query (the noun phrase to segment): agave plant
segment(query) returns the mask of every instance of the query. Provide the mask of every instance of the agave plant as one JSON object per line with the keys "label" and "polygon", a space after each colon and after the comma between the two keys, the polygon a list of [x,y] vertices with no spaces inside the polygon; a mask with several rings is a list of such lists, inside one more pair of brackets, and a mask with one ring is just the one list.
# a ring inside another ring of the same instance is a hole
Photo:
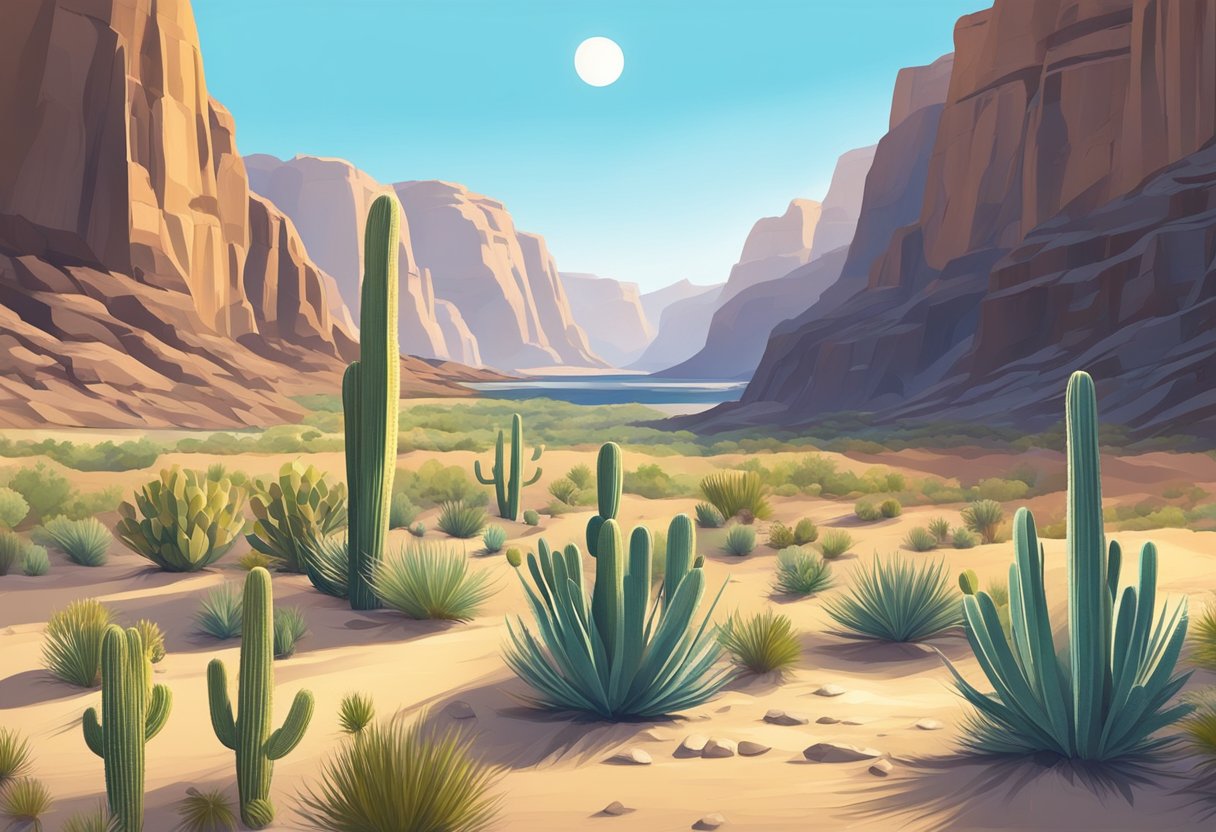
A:
{"label": "agave plant", "polygon": [[959,593],[953,589],[943,563],[893,555],[886,558],[877,558],[856,570],[852,588],[847,595],[825,599],[824,606],[829,615],[849,633],[857,637],[892,642],[917,642],[937,635],[960,622]]}
{"label": "agave plant", "polygon": [[1170,609],[1156,610],[1157,549],[1150,541],[1141,548],[1137,581],[1119,592],[1122,551],[1117,542],[1104,540],[1095,388],[1091,377],[1078,371],[1069,381],[1066,396],[1068,480],[1067,542],[1069,601],[1067,645],[1062,649],[1057,645],[1044,587],[1044,557],[1031,513],[1023,507],[1016,514],[1013,527],[1015,560],[1009,571],[1011,636],[1004,634],[993,597],[982,590],[964,598],[967,638],[994,691],[986,694],[965,680],[947,659],[958,691],[977,709],[964,744],[982,753],[1052,752],[1068,758],[1105,761],[1156,751],[1171,740],[1153,735],[1191,712],[1190,703],[1170,703],[1190,675],[1173,674],[1188,629],[1185,599]]}
{"label": "agave plant", "polygon": [[344,598],[348,596],[349,557],[348,538],[344,535],[330,537],[314,541],[305,551],[303,557],[303,565],[310,582],[319,591],[330,596]]}
{"label": "agave plant", "polygon": [[246,537],[253,549],[274,558],[278,569],[291,572],[305,572],[304,560],[307,549],[318,541],[344,528],[347,522],[346,491],[344,483],[328,483],[325,474],[312,465],[305,466],[298,460],[284,464],[280,469],[278,480],[269,484],[265,489],[258,489],[250,499],[250,507],[256,519],[252,530]]}
{"label": "agave plant", "polygon": [[725,518],[731,518],[746,512],[755,518],[766,519],[771,513],[771,508],[764,494],[764,487],[759,475],[752,471],[721,471],[709,475],[702,480],[700,488],[705,499]]}
{"label": "agave plant", "polygon": [[169,572],[191,572],[206,568],[225,554],[237,540],[245,524],[242,512],[244,492],[225,479],[216,482],[195,471],[184,471],[176,466],[161,471],[160,476],[135,493],[135,503],[123,502],[118,509],[122,517],[117,527],[118,536],[131,550]]}

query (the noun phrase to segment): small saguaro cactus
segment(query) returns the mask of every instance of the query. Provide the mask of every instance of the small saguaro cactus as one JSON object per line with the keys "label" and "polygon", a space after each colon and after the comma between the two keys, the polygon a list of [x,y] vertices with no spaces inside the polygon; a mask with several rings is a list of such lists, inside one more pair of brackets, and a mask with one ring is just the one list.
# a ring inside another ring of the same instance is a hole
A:
{"label": "small saguaro cactus", "polygon": [[586,529],[586,543],[589,554],[597,556],[599,536],[602,525],[605,521],[616,518],[620,503],[623,487],[623,473],[621,449],[615,442],[609,442],[601,446],[597,461],[597,501],[598,513],[589,520]]}
{"label": "small saguaro cactus", "polygon": [[[520,517],[522,488],[536,484],[543,471],[539,466],[532,477],[524,482],[523,475],[523,431],[522,418],[518,413],[513,415],[509,470],[504,468],[505,454],[505,438],[503,430],[499,430],[495,448],[495,460],[490,477],[484,476],[480,461],[474,462],[474,472],[479,482],[484,485],[494,485],[499,513],[502,518],[517,522]],[[534,462],[540,459],[545,447],[541,445],[534,448],[531,458]]]}
{"label": "small saguaro cactus", "polygon": [[102,713],[100,720],[95,708],[86,709],[83,720],[83,734],[89,749],[104,761],[108,807],[119,832],[142,832],[143,827],[146,742],[156,736],[165,725],[171,709],[171,692],[163,685],[152,685],[151,663],[137,628],[124,629],[111,624],[102,638]]}
{"label": "small saguaro cactus", "polygon": [[303,690],[297,693],[282,727],[271,732],[273,688],[273,600],[270,573],[257,566],[246,577],[242,605],[243,619],[238,686],[238,712],[235,719],[229,694],[226,667],[220,659],[213,659],[208,666],[208,687],[211,721],[217,737],[224,746],[235,751],[240,810],[243,822],[251,828],[262,829],[274,820],[274,807],[269,798],[273,762],[289,754],[302,739],[313,714],[314,700],[311,691]]}
{"label": "small saguaro cactus", "polygon": [[400,355],[398,335],[398,263],[400,208],[396,198],[386,195],[377,198],[369,211],[364,246],[365,265],[361,291],[360,328],[360,357],[347,367],[342,386],[349,516],[349,599],[352,610],[372,609],[379,605],[367,578],[382,557],[389,522],[398,443],[400,382]]}

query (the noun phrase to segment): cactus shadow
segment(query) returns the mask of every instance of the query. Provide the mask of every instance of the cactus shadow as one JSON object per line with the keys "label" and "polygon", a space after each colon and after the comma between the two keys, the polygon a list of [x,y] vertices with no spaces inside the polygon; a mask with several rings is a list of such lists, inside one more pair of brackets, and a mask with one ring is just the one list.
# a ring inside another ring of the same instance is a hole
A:
{"label": "cactus shadow", "polygon": [[0,679],[0,711],[96,694],[101,688],[86,689],[73,686],[54,677],[45,669],[30,669]]}
{"label": "cactus shadow", "polygon": [[820,669],[861,674],[872,672],[875,664],[882,665],[884,674],[896,676],[913,675],[941,662],[938,651],[952,661],[961,661],[972,654],[966,639],[955,637],[952,631],[924,643],[893,643],[861,638],[846,633],[812,631],[801,634],[802,650],[813,658]]}

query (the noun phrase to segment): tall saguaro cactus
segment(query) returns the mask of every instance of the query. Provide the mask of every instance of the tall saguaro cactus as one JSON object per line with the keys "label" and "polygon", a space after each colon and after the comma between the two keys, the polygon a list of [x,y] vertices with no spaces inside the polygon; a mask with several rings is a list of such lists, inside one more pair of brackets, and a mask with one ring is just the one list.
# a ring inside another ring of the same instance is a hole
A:
{"label": "tall saguaro cactus", "polygon": [[605,522],[616,518],[620,503],[623,489],[623,477],[622,454],[620,446],[613,442],[609,442],[602,445],[597,458],[597,501],[598,513],[589,519],[586,529],[586,542],[589,554],[597,556],[599,539],[601,528]]}
{"label": "tall saguaro cactus", "polygon": [[349,513],[349,597],[351,609],[373,609],[379,604],[367,579],[376,563],[381,559],[389,523],[391,496],[397,453],[400,382],[400,354],[398,336],[398,258],[400,211],[396,198],[386,195],[377,198],[370,209],[365,233],[364,254],[365,263],[361,291],[359,360],[349,364],[343,379],[343,397]]}
{"label": "tall saguaro cactus", "polygon": [[[474,462],[474,472],[479,482],[484,485],[494,485],[499,513],[502,518],[517,522],[520,517],[522,488],[537,483],[543,471],[539,466],[531,478],[523,481],[523,433],[522,418],[518,413],[513,415],[509,470],[504,467],[504,432],[499,429],[495,450],[495,460],[490,477],[484,477],[480,461]],[[544,446],[536,446],[532,455],[532,461],[540,460]]]}
{"label": "tall saguaro cactus", "polygon": [[115,625],[110,625],[102,638],[102,715],[100,719],[94,707],[84,713],[83,732],[88,748],[104,761],[107,797],[110,813],[117,823],[118,832],[143,832],[145,767],[145,744],[163,728],[171,709],[171,693],[165,686],[151,684],[151,665],[138,630],[132,627],[126,631]]}
{"label": "tall saguaro cactus", "polygon": [[271,732],[273,689],[273,601],[270,575],[264,568],[258,567],[250,571],[245,582],[242,605],[243,619],[238,698],[239,710],[235,718],[229,696],[226,668],[221,660],[213,659],[208,666],[208,687],[211,721],[217,737],[226,747],[235,751],[241,817],[247,826],[257,829],[270,825],[274,817],[274,808],[269,796],[274,761],[286,756],[301,741],[313,714],[314,700],[311,691],[298,691],[281,729]]}

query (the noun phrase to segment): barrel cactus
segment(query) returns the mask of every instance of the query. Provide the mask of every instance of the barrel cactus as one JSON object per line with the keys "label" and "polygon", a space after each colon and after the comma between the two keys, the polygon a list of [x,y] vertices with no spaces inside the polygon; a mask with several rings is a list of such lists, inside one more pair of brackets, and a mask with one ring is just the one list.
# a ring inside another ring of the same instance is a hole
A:
{"label": "barrel cactus", "polygon": [[238,539],[244,527],[244,491],[225,478],[214,482],[198,472],[174,467],[161,471],[159,476],[134,494],[134,503],[124,501],[119,508],[121,518],[116,529],[119,539],[134,552],[151,561],[164,570],[174,572],[192,572],[206,568],[225,554]]}
{"label": "barrel cactus", "polygon": [[308,552],[330,535],[344,528],[347,522],[346,489],[342,483],[329,483],[325,474],[312,465],[305,465],[298,460],[284,464],[280,469],[278,480],[255,492],[250,499],[250,507],[256,519],[252,532],[245,536],[254,549],[273,558],[278,569],[291,572],[304,572]]}
{"label": "barrel cactus", "polygon": [[[523,429],[522,418],[518,413],[513,415],[509,468],[505,467],[505,437],[503,431],[499,429],[495,447],[495,458],[490,477],[485,477],[479,460],[474,462],[474,474],[482,485],[494,485],[499,513],[502,518],[515,522],[520,519],[522,489],[535,484],[542,474],[542,469],[538,466],[532,476],[525,481],[523,471]],[[539,460],[544,450],[544,446],[535,446],[531,458],[533,462]]]}

